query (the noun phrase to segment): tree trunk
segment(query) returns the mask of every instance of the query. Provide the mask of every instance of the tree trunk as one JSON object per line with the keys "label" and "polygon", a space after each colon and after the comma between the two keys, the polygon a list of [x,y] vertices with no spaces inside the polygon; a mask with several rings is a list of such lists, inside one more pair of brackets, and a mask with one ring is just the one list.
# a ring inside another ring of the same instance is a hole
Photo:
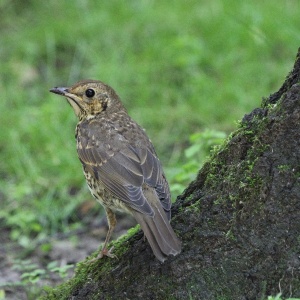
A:
{"label": "tree trunk", "polygon": [[74,278],[54,289],[47,289],[43,299],[227,299],[262,299],[267,295],[275,295],[280,292],[286,297],[300,297],[300,84],[300,48],[294,68],[278,92],[263,100],[262,107],[254,109],[250,114],[245,115],[239,127],[213,155],[200,171],[196,179],[177,200],[172,210],[173,215],[172,226],[182,240],[183,249],[181,254],[162,263],[155,259],[149,246],[145,241],[141,232],[133,234],[114,247],[118,259],[105,258],[92,264],[81,263]]}

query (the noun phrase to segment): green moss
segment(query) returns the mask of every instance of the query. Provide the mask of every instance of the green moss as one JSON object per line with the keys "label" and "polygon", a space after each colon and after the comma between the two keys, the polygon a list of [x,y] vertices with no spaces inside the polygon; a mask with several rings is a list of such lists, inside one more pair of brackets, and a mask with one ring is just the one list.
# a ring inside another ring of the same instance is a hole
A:
{"label": "green moss", "polygon": [[291,166],[287,165],[279,165],[278,164],[277,169],[282,172],[286,172],[291,170]]}
{"label": "green moss", "polygon": [[185,208],[185,212],[192,212],[198,214],[196,213],[200,213],[200,206],[201,200],[197,200],[199,201],[196,201],[192,204]]}
{"label": "green moss", "polygon": [[[230,270],[226,270],[219,268],[212,267],[201,271],[201,273],[194,273],[192,280],[188,281],[185,288],[189,291],[189,299],[199,299],[199,295],[204,296],[202,295],[207,295],[206,291],[214,291],[215,299],[234,299],[234,289],[230,287],[230,284],[228,284],[228,287],[220,286],[219,287],[218,282],[222,282],[221,278],[228,275],[226,272],[231,272]],[[205,282],[206,286],[205,287],[205,291],[203,291],[203,287],[201,282]]]}
{"label": "green moss", "polygon": [[114,247],[114,252],[118,258],[119,255],[120,257],[129,249],[129,245],[128,240],[140,230],[140,225],[137,224],[135,227],[129,229],[126,234],[120,237],[115,241],[113,241],[109,244]]}
{"label": "green moss", "polygon": [[236,240],[236,238],[233,233],[232,229],[230,228],[227,232],[225,236],[226,236],[226,239],[232,240]]}
{"label": "green moss", "polygon": [[[99,251],[95,251],[89,258],[88,256],[85,261],[78,263],[75,271],[76,275],[71,279],[65,283],[62,284],[53,289],[54,288],[46,287],[44,289],[44,295],[39,298],[41,300],[68,299],[71,293],[75,290],[80,288],[84,283],[88,281],[89,274],[93,274],[93,280],[100,280],[105,274],[110,271],[115,263],[113,259],[104,259],[100,261],[96,261],[91,263],[87,262],[98,255]],[[121,257],[129,248],[129,244],[128,240],[133,236],[140,230],[140,226],[136,224],[136,226],[128,230],[127,234],[120,237],[115,241],[113,241],[109,244],[109,248],[113,246],[116,257]]]}
{"label": "green moss", "polygon": [[[193,193],[189,195],[184,199],[184,202],[187,203],[193,200],[195,197],[194,193]],[[183,207],[178,208],[180,209]]]}
{"label": "green moss", "polygon": [[[227,203],[229,199],[233,206],[242,202],[246,202],[253,193],[259,193],[263,181],[260,175],[256,171],[256,165],[259,161],[262,155],[269,149],[269,145],[266,145],[261,134],[268,125],[270,121],[268,118],[261,115],[255,115],[251,121],[251,130],[249,129],[248,124],[244,122],[240,122],[240,127],[219,147],[214,149],[214,150],[211,154],[211,160],[208,162],[209,166],[209,172],[206,177],[205,187],[216,192],[214,203],[214,205],[219,205],[223,203]],[[222,153],[231,153],[231,161],[229,165],[226,156]],[[228,197],[224,197],[224,190],[232,191],[228,195]],[[243,144],[243,150],[236,147],[237,143]],[[233,185],[235,187],[239,186],[238,190],[232,189]]]}

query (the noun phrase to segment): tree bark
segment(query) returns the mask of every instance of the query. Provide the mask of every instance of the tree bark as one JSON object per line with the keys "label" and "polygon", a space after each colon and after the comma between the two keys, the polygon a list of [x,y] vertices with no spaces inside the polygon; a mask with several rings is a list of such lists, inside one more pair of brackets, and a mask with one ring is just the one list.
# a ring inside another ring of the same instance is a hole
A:
{"label": "tree bark", "polygon": [[279,91],[264,99],[261,107],[244,116],[239,127],[212,156],[199,172],[198,176],[178,199],[172,210],[172,226],[182,240],[183,249],[181,254],[162,263],[155,259],[148,244],[144,241],[142,232],[136,233],[116,245],[115,253],[119,259],[106,258],[91,264],[80,263],[74,278],[54,289],[47,289],[42,299],[231,299],[262,299],[268,295],[275,295],[280,292],[285,297],[300,297],[300,84],[300,48],[294,67]]}

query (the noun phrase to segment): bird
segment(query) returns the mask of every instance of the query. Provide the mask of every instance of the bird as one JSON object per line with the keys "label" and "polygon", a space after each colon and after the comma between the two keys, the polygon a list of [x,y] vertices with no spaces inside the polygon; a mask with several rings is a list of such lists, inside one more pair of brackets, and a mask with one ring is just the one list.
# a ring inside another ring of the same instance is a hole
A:
{"label": "bird", "polygon": [[114,89],[108,85],[98,80],[82,80],[69,87],[54,87],[49,91],[65,97],[79,119],[75,132],[75,136],[77,143],[77,151],[89,189],[94,198],[104,207],[108,222],[108,231],[102,249],[95,259],[96,260],[106,256],[114,258],[113,248],[108,250],[108,244],[117,221],[115,211],[124,211],[132,215],[140,225],[155,256],[159,261],[164,262],[170,254],[175,256],[181,252],[181,242],[170,225],[171,213],[171,198],[169,186],[160,161],[152,143],[144,129],[131,118]]}

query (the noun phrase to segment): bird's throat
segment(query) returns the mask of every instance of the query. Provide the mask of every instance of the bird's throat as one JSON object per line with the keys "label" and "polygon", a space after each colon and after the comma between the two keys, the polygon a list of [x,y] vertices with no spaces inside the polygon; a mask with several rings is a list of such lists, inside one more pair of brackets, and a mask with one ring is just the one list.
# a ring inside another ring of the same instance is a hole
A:
{"label": "bird's throat", "polygon": [[83,111],[81,107],[75,99],[71,98],[68,97],[67,100],[68,102],[72,107],[76,115],[79,119],[82,117]]}

